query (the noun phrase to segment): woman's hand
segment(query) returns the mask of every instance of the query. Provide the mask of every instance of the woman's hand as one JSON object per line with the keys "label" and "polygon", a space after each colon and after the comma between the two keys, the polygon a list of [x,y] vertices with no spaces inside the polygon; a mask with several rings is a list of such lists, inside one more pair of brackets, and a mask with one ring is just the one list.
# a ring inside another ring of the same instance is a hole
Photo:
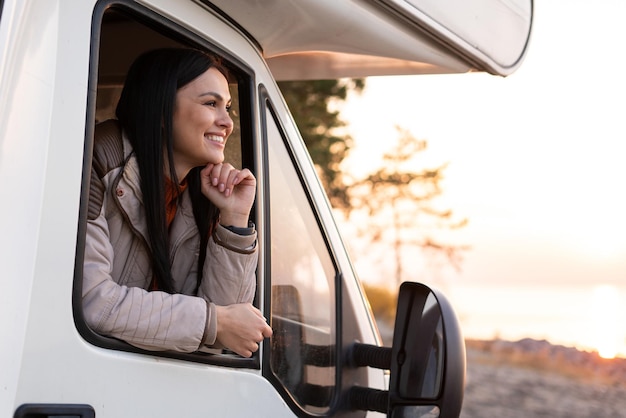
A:
{"label": "woman's hand", "polygon": [[254,201],[256,190],[256,179],[252,173],[247,169],[239,170],[227,163],[209,164],[201,171],[202,192],[211,202],[217,206],[220,211],[220,223],[226,226],[247,227],[250,212]]}
{"label": "woman's hand", "polygon": [[268,338],[272,335],[272,331],[265,319],[260,311],[249,303],[244,303],[225,306],[216,306],[217,318],[217,342],[234,352],[244,357],[251,357],[253,353],[257,351],[260,343],[264,338]]}

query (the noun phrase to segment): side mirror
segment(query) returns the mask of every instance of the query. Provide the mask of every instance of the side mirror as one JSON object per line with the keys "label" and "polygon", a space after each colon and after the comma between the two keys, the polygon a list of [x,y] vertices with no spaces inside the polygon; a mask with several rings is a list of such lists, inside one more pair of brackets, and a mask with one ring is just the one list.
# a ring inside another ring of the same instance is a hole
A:
{"label": "side mirror", "polygon": [[348,395],[350,407],[354,409],[371,410],[386,413],[388,417],[397,418],[419,417],[424,418],[458,418],[461,412],[465,382],[466,364],[465,344],[456,315],[451,305],[441,292],[419,283],[405,282],[400,286],[394,331],[393,344],[391,348],[355,343],[348,352],[348,363],[354,367],[366,366],[390,370],[389,392],[368,388],[352,387]]}
{"label": "side mirror", "polygon": [[418,283],[406,282],[401,285],[398,300],[391,357],[388,416],[395,418],[412,417],[424,417],[457,418],[461,411],[465,383],[466,363],[465,345],[457,318],[449,302],[441,292]]}

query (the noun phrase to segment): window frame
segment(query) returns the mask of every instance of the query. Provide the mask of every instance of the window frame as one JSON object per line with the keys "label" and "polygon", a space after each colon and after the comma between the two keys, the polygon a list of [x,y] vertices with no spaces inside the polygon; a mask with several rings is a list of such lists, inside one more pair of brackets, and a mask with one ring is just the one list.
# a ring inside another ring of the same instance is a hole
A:
{"label": "window frame", "polygon": [[277,129],[281,135],[282,143],[290,157],[290,163],[297,174],[312,213],[316,220],[318,229],[335,272],[334,278],[335,338],[335,381],[329,409],[321,414],[312,413],[303,408],[275,374],[271,367],[271,344],[267,344],[263,354],[263,375],[274,387],[287,402],[293,412],[300,417],[323,416],[334,416],[340,411],[342,388],[342,317],[343,311],[341,302],[343,289],[343,276],[334,249],[330,242],[328,233],[322,221],[322,217],[313,197],[313,193],[309,184],[305,179],[302,167],[289,140],[284,126],[265,86],[261,84],[258,91],[259,103],[259,115],[261,127],[263,162],[263,185],[264,203],[263,222],[265,226],[263,238],[264,277],[265,281],[264,304],[267,308],[267,314],[271,316],[272,306],[271,225],[271,200],[269,178],[269,147],[267,114],[271,114]]}
{"label": "window frame", "polygon": [[[89,63],[89,77],[82,179],[72,296],[72,307],[75,326],[82,337],[91,344],[98,347],[118,351],[129,352],[154,357],[162,357],[198,363],[236,368],[261,369],[260,356],[258,351],[250,358],[245,358],[234,355],[211,354],[202,352],[186,353],[144,350],[117,339],[101,335],[90,328],[85,321],[82,305],[83,266],[85,251],[87,216],[89,197],[89,188],[93,149],[93,142],[96,119],[96,100],[98,83],[99,57],[102,35],[101,30],[105,14],[110,10],[119,11],[129,16],[138,24],[143,25],[176,42],[209,51],[222,57],[237,80],[240,118],[240,134],[242,146],[242,163],[254,172],[258,166],[255,159],[255,149],[258,142],[256,136],[254,109],[256,103],[255,92],[255,73],[250,67],[231,53],[221,48],[209,40],[174,22],[168,18],[130,0],[99,0],[94,8],[91,25],[91,45]],[[256,220],[256,202],[252,209],[251,217]],[[259,308],[258,291],[253,304]],[[259,275],[257,271],[257,290],[261,285]]]}

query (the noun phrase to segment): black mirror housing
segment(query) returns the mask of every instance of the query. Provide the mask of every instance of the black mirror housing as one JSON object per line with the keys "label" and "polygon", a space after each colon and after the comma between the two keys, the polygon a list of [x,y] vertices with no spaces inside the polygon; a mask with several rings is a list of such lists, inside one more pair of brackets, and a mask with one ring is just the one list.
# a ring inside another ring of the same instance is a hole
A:
{"label": "black mirror housing", "polygon": [[388,415],[393,418],[414,417],[427,417],[456,418],[460,415],[465,384],[466,362],[465,344],[455,312],[446,297],[439,291],[419,283],[405,282],[400,287],[398,299],[391,358]]}

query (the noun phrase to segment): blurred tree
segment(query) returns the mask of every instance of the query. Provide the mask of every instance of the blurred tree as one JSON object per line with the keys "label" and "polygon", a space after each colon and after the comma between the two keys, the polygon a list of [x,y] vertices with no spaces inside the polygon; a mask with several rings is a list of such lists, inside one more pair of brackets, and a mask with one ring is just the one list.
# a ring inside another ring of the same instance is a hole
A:
{"label": "blurred tree", "polygon": [[397,143],[390,152],[383,154],[383,166],[363,179],[355,182],[349,189],[349,204],[351,215],[359,211],[365,211],[367,215],[360,230],[361,234],[376,243],[390,243],[395,264],[395,279],[398,286],[404,279],[404,249],[414,247],[430,252],[432,256],[444,255],[448,263],[459,269],[462,252],[467,246],[447,244],[439,241],[433,237],[433,232],[449,229],[461,228],[467,224],[467,219],[455,220],[452,211],[437,209],[434,205],[433,199],[441,194],[440,184],[446,165],[417,171],[413,170],[415,156],[426,149],[427,144],[426,140],[418,140],[409,132],[397,127],[399,134]]}
{"label": "blurred tree", "polygon": [[347,156],[352,144],[352,138],[340,130],[346,125],[340,118],[340,112],[331,109],[332,105],[345,100],[349,91],[361,92],[365,86],[365,79],[343,79],[339,80],[282,81],[278,84],[303,138],[333,208],[340,210],[348,218],[354,213],[366,211],[366,220],[361,223],[361,235],[367,237],[374,243],[391,243],[395,262],[395,278],[398,284],[404,279],[403,250],[408,247],[416,247],[427,253],[433,259],[443,255],[447,263],[456,268],[460,265],[462,251],[468,247],[446,244],[433,238],[433,232],[463,227],[468,220],[455,221],[451,210],[437,210],[433,204],[433,199],[441,194],[440,183],[445,165],[415,172],[408,164],[419,152],[426,150],[426,141],[416,139],[409,132],[398,127],[399,138],[395,148],[383,156],[384,166],[361,180],[356,181],[341,171],[341,163]]}
{"label": "blurred tree", "polygon": [[397,300],[397,292],[391,292],[387,287],[377,286],[365,283],[363,283],[363,287],[371,307],[373,313],[377,320],[387,323],[391,328],[395,319]]}
{"label": "blurred tree", "polygon": [[372,285],[364,282],[362,284],[378,327],[384,346],[391,347],[393,342],[393,334],[398,294],[396,290],[391,291],[388,287]]}
{"label": "blurred tree", "polygon": [[340,119],[338,111],[333,111],[328,108],[331,103],[344,101],[350,89],[361,93],[365,84],[364,79],[343,79],[339,80],[285,81],[277,83],[288,105],[318,172],[324,188],[333,207],[345,210],[349,204],[343,174],[340,168],[341,163],[347,155],[352,144],[352,138],[348,135],[342,135],[337,131],[346,124]]}

